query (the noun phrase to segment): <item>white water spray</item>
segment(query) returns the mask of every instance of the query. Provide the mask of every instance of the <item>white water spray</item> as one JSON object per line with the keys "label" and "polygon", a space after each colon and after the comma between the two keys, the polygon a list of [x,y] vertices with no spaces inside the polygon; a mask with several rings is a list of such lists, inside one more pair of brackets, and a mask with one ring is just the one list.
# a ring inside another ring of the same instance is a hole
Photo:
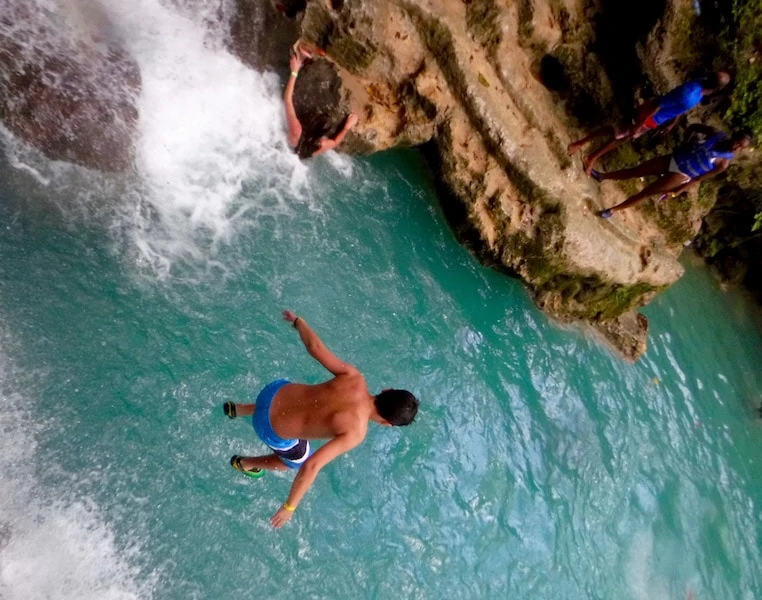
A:
{"label": "white water spray", "polygon": [[[225,6],[211,6],[188,0],[172,4],[153,0],[95,0],[85,8],[71,0],[37,0],[76,35],[99,28],[100,33],[118,39],[139,66],[143,86],[138,100],[139,128],[136,144],[134,172],[124,176],[102,176],[78,167],[50,161],[4,133],[10,163],[62,198],[59,204],[65,213],[92,214],[94,203],[121,244],[127,239],[137,262],[159,277],[171,276],[177,264],[209,265],[221,245],[230,242],[238,231],[255,226],[262,217],[289,214],[295,202],[313,204],[309,167],[300,162],[286,145],[281,82],[273,73],[258,73],[244,65],[225,48]],[[348,177],[352,170],[347,160],[329,156],[328,161],[341,176]],[[87,209],[75,205],[87,202]]]}
{"label": "white water spray", "polygon": [[37,374],[34,378],[15,369],[5,351],[15,345],[0,329],[0,402],[4,408],[0,415],[0,501],[0,599],[12,600],[131,600],[150,598],[155,578],[150,574],[141,574],[130,564],[137,545],[131,542],[118,544],[110,527],[104,523],[97,505],[87,498],[63,499],[54,492],[55,486],[41,484],[35,476],[41,455],[36,452],[36,435],[46,427],[56,426],[33,414],[35,387],[34,382],[45,374]]}

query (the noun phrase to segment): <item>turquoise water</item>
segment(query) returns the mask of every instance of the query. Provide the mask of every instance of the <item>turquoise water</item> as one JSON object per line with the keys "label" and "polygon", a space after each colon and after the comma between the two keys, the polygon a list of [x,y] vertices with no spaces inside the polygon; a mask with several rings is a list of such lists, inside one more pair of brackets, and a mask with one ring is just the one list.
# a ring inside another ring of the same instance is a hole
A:
{"label": "turquoise water", "polygon": [[[0,383],[3,407],[0,470],[0,598],[37,598],[396,598],[645,598],[749,599],[762,589],[760,570],[762,470],[759,448],[762,432],[754,413],[762,391],[760,323],[742,294],[721,291],[706,270],[688,260],[686,277],[646,308],[652,328],[648,353],[637,365],[626,365],[580,330],[557,327],[536,310],[520,283],[482,267],[455,241],[442,218],[425,165],[413,151],[351,161],[320,158],[298,173],[311,193],[302,196],[278,181],[264,188],[260,178],[241,187],[239,206],[256,206],[226,239],[212,228],[191,228],[159,270],[138,252],[121,213],[73,201],[79,186],[42,186],[26,173],[4,166],[0,208]],[[423,408],[414,426],[397,430],[371,426],[365,444],[326,467],[288,525],[277,532],[267,522],[287,494],[292,474],[270,474],[255,482],[233,471],[227,463],[233,453],[254,454],[264,450],[246,422],[226,420],[220,408],[225,400],[244,401],[274,377],[316,382],[326,377],[279,315],[286,307],[307,318],[333,351],[364,370],[371,388],[406,386],[420,396]]]}

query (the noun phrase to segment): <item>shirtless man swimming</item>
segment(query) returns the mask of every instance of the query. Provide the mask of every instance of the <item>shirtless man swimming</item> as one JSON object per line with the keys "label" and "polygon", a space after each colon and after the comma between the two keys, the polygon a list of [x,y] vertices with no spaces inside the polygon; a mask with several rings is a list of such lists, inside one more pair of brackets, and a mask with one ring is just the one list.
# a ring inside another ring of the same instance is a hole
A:
{"label": "shirtless man swimming", "polygon": [[[418,400],[409,391],[386,389],[376,395],[370,394],[363,376],[355,367],[341,360],[332,353],[303,319],[287,309],[282,315],[298,332],[309,354],[335,376],[331,380],[315,385],[292,383],[282,378],[269,384],[259,393],[255,404],[235,404],[227,401],[224,406],[225,414],[230,417],[251,416],[254,429],[261,439],[273,450],[273,454],[256,457],[243,457],[236,455],[231,458],[231,466],[251,476],[260,477],[267,470],[299,469],[286,501],[271,518],[272,526],[279,528],[291,518],[296,508],[322,468],[333,459],[360,444],[365,438],[369,422],[390,426],[407,426],[413,421],[418,409]],[[312,455],[309,440],[330,439]]]}

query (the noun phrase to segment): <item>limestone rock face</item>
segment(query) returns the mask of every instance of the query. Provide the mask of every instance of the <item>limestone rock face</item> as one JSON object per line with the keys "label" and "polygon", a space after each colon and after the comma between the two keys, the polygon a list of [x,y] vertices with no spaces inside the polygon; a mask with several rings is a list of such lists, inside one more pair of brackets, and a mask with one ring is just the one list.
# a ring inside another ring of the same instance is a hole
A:
{"label": "limestone rock face", "polygon": [[[585,58],[592,35],[590,4],[583,0],[508,3],[495,0],[344,0],[308,0],[299,20],[302,38],[325,50],[341,82],[339,113],[353,110],[361,121],[342,145],[344,151],[369,153],[396,146],[424,144],[442,186],[443,204],[454,228],[482,260],[524,280],[540,308],[557,319],[590,321],[624,353],[633,359],[645,350],[646,319],[631,312],[679,278],[683,271],[677,260],[683,241],[672,240],[641,211],[627,211],[606,222],[594,212],[622,201],[626,195],[610,181],[601,186],[585,176],[578,160],[569,159],[565,147],[579,135],[586,108],[589,120],[609,120],[617,114],[601,114],[600,106],[610,101],[612,92],[594,57]],[[573,64],[582,65],[583,77],[567,68]]]}
{"label": "limestone rock face", "polygon": [[72,12],[65,15],[50,13],[40,7],[17,0],[10,0],[0,15],[0,119],[9,130],[53,159],[73,162],[87,167],[108,171],[126,170],[132,164],[133,140],[138,114],[134,100],[141,86],[139,69],[117,41],[107,36],[102,15],[91,12]]}

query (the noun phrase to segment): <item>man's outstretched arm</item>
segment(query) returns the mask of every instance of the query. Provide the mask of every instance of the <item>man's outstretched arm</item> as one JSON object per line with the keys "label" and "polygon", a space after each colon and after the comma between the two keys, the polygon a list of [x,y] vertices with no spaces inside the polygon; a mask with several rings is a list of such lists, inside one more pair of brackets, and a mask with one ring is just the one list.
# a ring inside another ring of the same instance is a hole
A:
{"label": "man's outstretched arm", "polygon": [[309,354],[330,372],[334,375],[345,374],[355,370],[355,367],[343,361],[337,357],[329,350],[318,336],[306,322],[303,318],[297,316],[289,310],[284,310],[283,316],[285,320],[293,324],[294,328],[298,331],[302,341]]}
{"label": "man's outstretched arm", "polygon": [[357,446],[362,441],[363,436],[356,433],[344,433],[332,439],[313,454],[300,468],[294,480],[287,500],[271,518],[272,527],[279,528],[291,518],[296,508],[316,478],[320,470],[333,459]]}

